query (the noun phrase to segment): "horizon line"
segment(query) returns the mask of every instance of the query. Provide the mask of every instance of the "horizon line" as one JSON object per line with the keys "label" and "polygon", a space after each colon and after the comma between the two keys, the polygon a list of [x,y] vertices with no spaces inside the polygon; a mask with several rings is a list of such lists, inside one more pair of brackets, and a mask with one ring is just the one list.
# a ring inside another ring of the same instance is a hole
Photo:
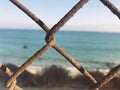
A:
{"label": "horizon line", "polygon": [[[84,30],[80,29],[79,30],[77,29],[61,29],[58,31],[69,31],[82,32],[98,32],[103,33],[101,32],[106,33],[120,33],[120,31],[109,31],[103,30],[105,31],[101,30],[102,31],[98,30],[86,30],[82,29]],[[33,28],[0,28],[0,30],[17,30],[15,31],[20,30],[29,30],[27,31],[31,30],[35,30],[38,31],[36,30],[45,31],[43,29]]]}

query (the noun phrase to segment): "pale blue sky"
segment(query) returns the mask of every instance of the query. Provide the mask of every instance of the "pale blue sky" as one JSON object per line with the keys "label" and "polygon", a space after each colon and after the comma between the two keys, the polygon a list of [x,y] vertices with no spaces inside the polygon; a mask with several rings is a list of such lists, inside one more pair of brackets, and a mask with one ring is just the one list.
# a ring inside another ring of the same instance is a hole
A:
{"label": "pale blue sky", "polygon": [[[69,20],[61,29],[65,30],[65,29],[69,30],[73,30],[90,31],[119,31],[120,33],[120,21],[117,16],[116,16],[98,0],[89,0],[89,1],[83,8],[78,11],[76,15]],[[34,13],[50,27],[50,28],[55,24],[71,9],[79,0],[18,0],[21,2]],[[1,0],[0,3],[0,28],[22,28],[39,29],[39,26],[35,23],[26,15],[9,1],[10,0]],[[109,0],[112,2],[120,9],[120,0]]]}

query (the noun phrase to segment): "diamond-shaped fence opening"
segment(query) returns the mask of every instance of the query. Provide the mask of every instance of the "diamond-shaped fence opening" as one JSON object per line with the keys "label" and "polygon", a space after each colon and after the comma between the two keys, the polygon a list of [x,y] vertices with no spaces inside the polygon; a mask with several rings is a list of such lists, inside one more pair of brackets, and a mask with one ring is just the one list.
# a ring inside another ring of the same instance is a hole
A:
{"label": "diamond-shaped fence opening", "polygon": [[[76,12],[86,4],[89,0],[80,0],[66,15],[56,24],[50,29],[47,25],[34,14],[22,4],[17,0],[10,0],[10,1],[23,11],[25,13],[34,21],[44,30],[47,34],[45,38],[46,42],[46,45],[44,46],[39,50],[32,56],[21,66],[17,72],[13,74],[14,73],[10,73],[12,72],[8,70],[10,69],[4,66],[5,65],[1,65],[2,68],[1,68],[8,76],[12,76],[11,77],[7,83],[6,82],[6,87],[10,88],[8,89],[11,90],[22,90],[22,88],[20,88],[20,87],[16,85],[16,78],[29,66],[36,60],[41,56],[48,50],[50,49],[48,48],[53,48],[57,51],[64,57],[75,67],[90,81],[91,81],[91,83],[90,88],[92,89],[99,90],[99,88],[103,86],[116,76],[120,71],[120,64],[117,66],[111,69],[109,73],[105,76],[104,76],[102,80],[98,82],[88,71],[84,68],[73,58],[61,47],[56,44],[55,39],[55,33],[66,23],[67,23],[68,20],[74,15],[75,15]],[[109,8],[114,14],[118,16],[119,20],[120,18],[120,13],[119,9],[118,9],[108,0],[100,0],[103,4]]]}

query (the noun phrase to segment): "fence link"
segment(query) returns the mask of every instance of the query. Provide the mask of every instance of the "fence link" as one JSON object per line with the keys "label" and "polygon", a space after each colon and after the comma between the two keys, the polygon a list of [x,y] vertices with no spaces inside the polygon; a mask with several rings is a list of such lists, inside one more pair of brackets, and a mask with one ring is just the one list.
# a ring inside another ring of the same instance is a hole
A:
{"label": "fence link", "polygon": [[[41,20],[33,13],[28,9],[21,3],[17,0],[9,0],[20,9],[26,14],[34,21],[47,33],[45,39],[46,41],[46,45],[45,45],[32,56],[21,66],[17,72],[13,74],[6,84],[6,87],[10,88],[8,89],[11,90],[20,90],[15,88],[16,86],[17,88],[16,82],[16,78],[28,67],[36,60],[44,54],[45,54],[46,51],[50,49],[48,48],[53,48],[57,51],[64,57],[75,67],[90,81],[91,81],[90,89],[99,90],[100,87],[102,87],[117,75],[120,71],[120,64],[112,69],[110,71],[106,76],[104,76],[102,80],[98,82],[85,68],[80,65],[80,63],[79,63],[72,57],[61,47],[56,44],[55,39],[55,35],[64,24],[67,23],[68,20],[74,16],[76,12],[84,6],[89,0],[80,0],[66,15],[56,24],[50,29],[49,28],[45,23]],[[100,0],[103,4],[109,8],[115,15],[117,15],[120,20],[120,13],[119,9],[118,9],[108,0]]]}

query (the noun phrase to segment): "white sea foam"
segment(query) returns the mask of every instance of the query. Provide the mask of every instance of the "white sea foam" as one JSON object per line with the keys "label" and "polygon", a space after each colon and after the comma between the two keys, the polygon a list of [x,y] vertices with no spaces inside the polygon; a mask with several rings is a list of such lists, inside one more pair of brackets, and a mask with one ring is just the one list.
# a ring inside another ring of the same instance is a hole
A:
{"label": "white sea foam", "polygon": [[39,73],[40,75],[41,71],[42,73],[43,67],[31,66],[29,66],[26,70],[33,74],[38,74]]}
{"label": "white sea foam", "polygon": [[[31,66],[29,66],[26,70],[33,74],[42,74],[42,72],[45,67]],[[65,67],[67,68],[63,68],[68,71],[68,75],[72,77],[73,78],[74,78],[78,75],[83,75],[78,71],[80,70],[78,70],[74,67]],[[97,71],[104,74],[105,76],[109,71],[109,69],[91,69],[93,70],[89,70],[87,71],[96,72]]]}
{"label": "white sea foam", "polygon": [[[43,70],[45,67],[41,67],[33,66],[29,66],[26,70],[33,74],[41,74]],[[74,78],[76,76],[81,73],[74,67],[66,67],[68,68],[63,68],[68,71],[68,75]]]}

